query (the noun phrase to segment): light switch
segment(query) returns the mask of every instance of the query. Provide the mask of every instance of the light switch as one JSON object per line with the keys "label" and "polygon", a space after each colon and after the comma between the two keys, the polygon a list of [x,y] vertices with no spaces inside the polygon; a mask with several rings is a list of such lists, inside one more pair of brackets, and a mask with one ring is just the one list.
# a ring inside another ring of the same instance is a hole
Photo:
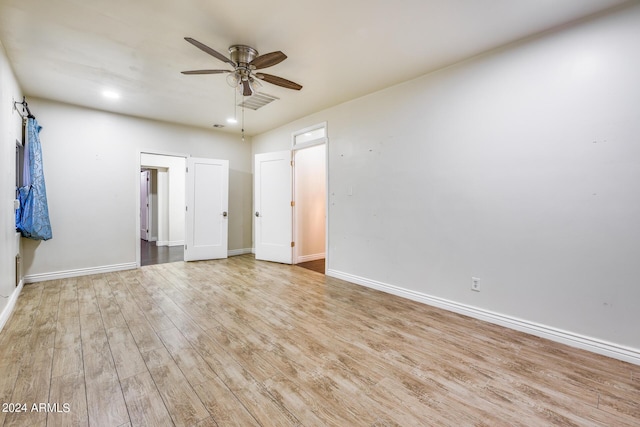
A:
{"label": "light switch", "polygon": [[18,210],[20,207],[20,200],[18,199],[14,199],[14,210]]}

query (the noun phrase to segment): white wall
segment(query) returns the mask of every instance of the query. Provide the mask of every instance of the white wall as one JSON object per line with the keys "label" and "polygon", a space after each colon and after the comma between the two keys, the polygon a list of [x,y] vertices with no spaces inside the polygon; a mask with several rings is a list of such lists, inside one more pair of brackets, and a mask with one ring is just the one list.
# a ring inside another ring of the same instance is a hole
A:
{"label": "white wall", "polygon": [[[640,363],[639,305],[640,247],[640,8],[637,4],[608,15],[497,51],[318,113],[254,138],[253,153],[288,148],[290,132],[326,120],[329,127],[329,271],[333,275],[598,351]],[[481,292],[470,291],[471,276],[481,278]]]}
{"label": "white wall", "polygon": [[0,330],[8,318],[19,292],[15,285],[15,258],[18,251],[15,227],[15,212],[14,208],[15,190],[15,156],[16,138],[21,139],[21,118],[14,109],[14,100],[22,101],[22,93],[9,63],[4,48],[0,42]]}
{"label": "white wall", "polygon": [[157,245],[162,246],[171,246],[184,245],[185,227],[185,217],[186,163],[186,158],[180,157],[145,153],[141,153],[141,166],[158,169],[158,226],[159,236]]}
{"label": "white wall", "polygon": [[294,153],[295,167],[294,183],[295,187],[295,221],[296,262],[302,262],[325,258],[325,219],[326,211],[325,207],[326,201],[326,146],[322,144],[299,150]]}
{"label": "white wall", "polygon": [[41,134],[45,175],[53,234],[53,240],[38,243],[23,238],[25,257],[26,279],[31,281],[135,266],[136,258],[138,212],[135,205],[139,197],[139,152],[177,153],[230,160],[229,249],[240,251],[251,250],[250,235],[237,230],[251,225],[251,206],[244,195],[251,192],[250,142],[243,143],[239,137],[215,131],[147,120],[87,109],[45,100],[31,99],[29,105],[43,127]]}

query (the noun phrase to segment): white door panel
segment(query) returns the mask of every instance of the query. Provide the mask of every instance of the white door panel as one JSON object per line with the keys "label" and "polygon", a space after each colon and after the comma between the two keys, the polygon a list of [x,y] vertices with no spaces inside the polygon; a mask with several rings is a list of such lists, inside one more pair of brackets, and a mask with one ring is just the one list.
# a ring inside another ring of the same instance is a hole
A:
{"label": "white door panel", "polygon": [[228,161],[198,158],[187,158],[188,169],[187,176],[185,239],[185,261],[227,258],[228,248]]}
{"label": "white door panel", "polygon": [[292,178],[291,151],[280,152],[260,154],[255,156],[254,181],[254,200],[256,212],[254,219],[255,241],[255,254],[257,259],[292,264]]}

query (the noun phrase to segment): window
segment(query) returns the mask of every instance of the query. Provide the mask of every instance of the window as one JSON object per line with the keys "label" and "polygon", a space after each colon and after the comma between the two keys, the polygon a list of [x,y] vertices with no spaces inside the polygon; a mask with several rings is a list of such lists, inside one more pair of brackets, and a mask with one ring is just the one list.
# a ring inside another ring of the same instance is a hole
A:
{"label": "window", "polygon": [[324,122],[319,124],[302,129],[293,133],[292,136],[292,147],[294,150],[304,148],[315,145],[322,144],[327,142],[327,123]]}

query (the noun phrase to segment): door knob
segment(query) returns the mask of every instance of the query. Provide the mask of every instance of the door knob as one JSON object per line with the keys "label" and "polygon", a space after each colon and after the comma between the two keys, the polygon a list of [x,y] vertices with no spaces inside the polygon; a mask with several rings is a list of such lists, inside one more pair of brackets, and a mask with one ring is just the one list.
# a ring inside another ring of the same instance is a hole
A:
{"label": "door knob", "polygon": [[228,215],[228,214],[225,210],[222,214],[223,217],[227,217]]}
{"label": "door knob", "polygon": [[261,216],[260,215],[260,214],[257,210],[255,213],[256,218],[257,217]]}

